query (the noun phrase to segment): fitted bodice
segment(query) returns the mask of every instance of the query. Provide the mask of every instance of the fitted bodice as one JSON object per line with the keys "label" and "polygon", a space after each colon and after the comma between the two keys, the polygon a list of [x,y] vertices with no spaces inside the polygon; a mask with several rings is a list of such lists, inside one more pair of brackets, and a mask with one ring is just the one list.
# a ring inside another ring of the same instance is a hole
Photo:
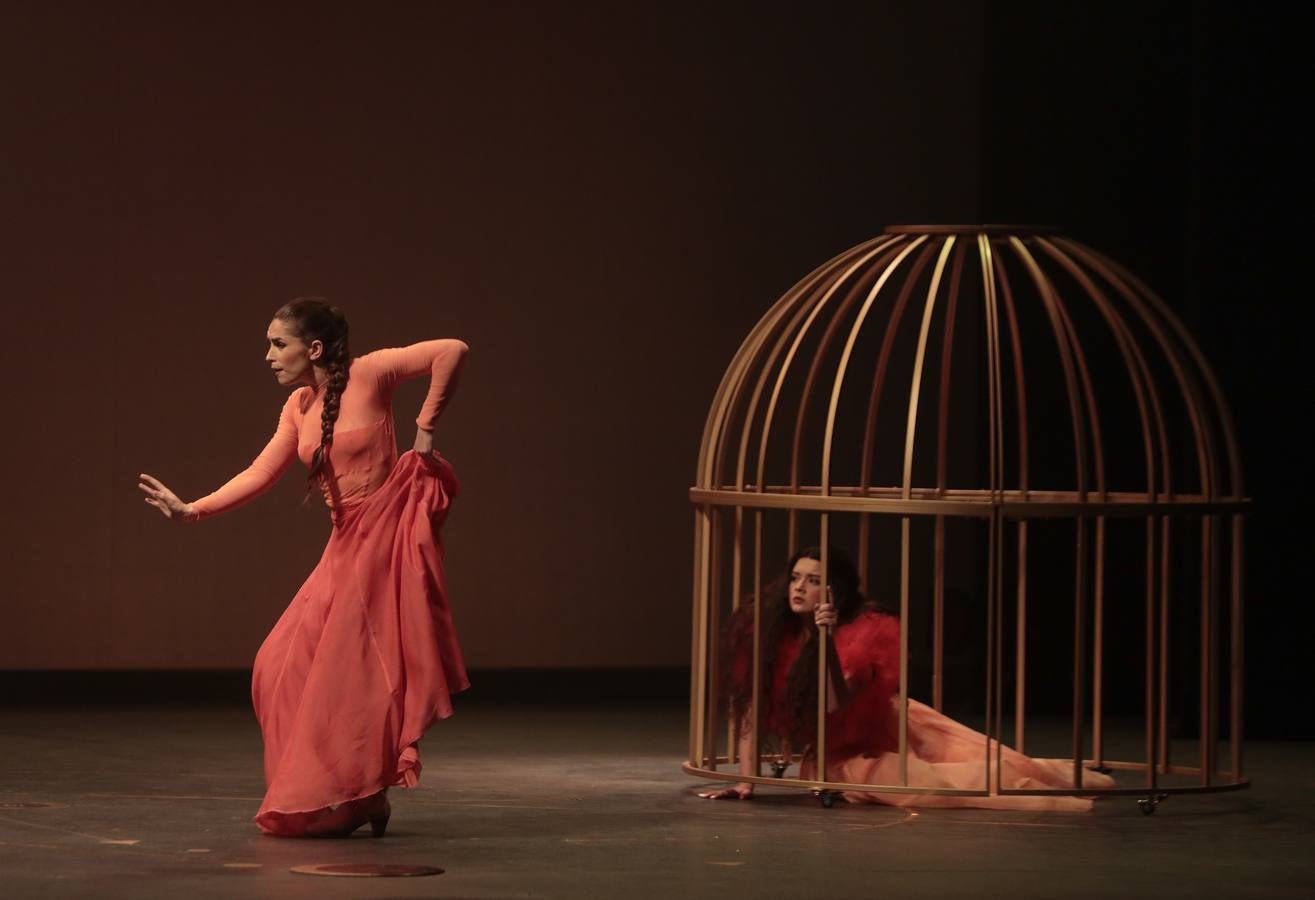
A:
{"label": "fitted bodice", "polygon": [[[345,511],[362,502],[385,481],[398,455],[392,417],[384,417],[374,423],[342,431],[335,430],[320,486],[327,506],[336,513]],[[316,439],[298,444],[298,455],[302,462],[309,467],[320,442]]]}

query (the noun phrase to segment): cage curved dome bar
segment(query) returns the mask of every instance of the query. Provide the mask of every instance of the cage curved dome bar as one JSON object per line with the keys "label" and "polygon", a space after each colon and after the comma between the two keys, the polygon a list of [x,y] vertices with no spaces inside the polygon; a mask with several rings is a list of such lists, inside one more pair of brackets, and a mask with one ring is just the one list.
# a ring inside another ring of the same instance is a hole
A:
{"label": "cage curved dome bar", "polygon": [[[819,792],[1141,794],[1152,804],[1170,793],[1243,787],[1242,721],[1243,478],[1233,424],[1217,380],[1195,342],[1166,303],[1119,263],[1048,228],[993,226],[900,226],[837,256],[810,273],[775,303],[750,332],[725,372],[706,420],[694,488],[693,646],[688,773],[713,779],[792,784]],[[737,752],[744,728],[757,748],[763,708],[761,617],[770,582],[793,549],[816,544],[826,571],[828,548],[841,546],[854,558],[866,591],[900,614],[899,783],[865,786],[827,780],[826,641],[820,646],[816,739],[801,752],[763,753],[742,775]],[[999,756],[984,749],[981,791],[927,790],[907,781],[909,697],[949,711],[1017,750],[1072,760],[1069,790],[1008,790],[999,786]],[[752,713],[735,722],[722,695],[727,666],[719,636],[734,611],[754,617]],[[808,753],[818,761],[815,780],[763,776],[764,761],[780,773]],[[1100,791],[1082,781],[1085,770],[1115,771],[1116,787]]]}

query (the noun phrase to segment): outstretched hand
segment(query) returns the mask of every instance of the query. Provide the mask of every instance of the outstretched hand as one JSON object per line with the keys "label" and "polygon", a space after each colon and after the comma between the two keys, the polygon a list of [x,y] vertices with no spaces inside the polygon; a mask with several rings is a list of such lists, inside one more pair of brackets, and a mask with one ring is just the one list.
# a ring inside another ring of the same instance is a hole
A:
{"label": "outstretched hand", "polygon": [[754,788],[752,783],[739,783],[733,786],[713,791],[699,792],[698,797],[706,799],[732,799],[749,800],[753,799]]}
{"label": "outstretched hand", "polygon": [[139,488],[146,495],[144,499],[146,503],[155,507],[169,520],[183,522],[194,520],[197,516],[191,505],[185,503],[173,492],[152,476],[144,473],[139,475]]}

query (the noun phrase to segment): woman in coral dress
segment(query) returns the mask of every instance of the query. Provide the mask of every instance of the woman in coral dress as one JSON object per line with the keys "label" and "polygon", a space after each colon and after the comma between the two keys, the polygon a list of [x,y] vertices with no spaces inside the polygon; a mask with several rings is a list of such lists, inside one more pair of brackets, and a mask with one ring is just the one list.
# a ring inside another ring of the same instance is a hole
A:
{"label": "woman in coral dress", "polygon": [[[350,357],[346,319],[339,310],[316,298],[299,298],[279,309],[269,327],[267,360],[279,384],[296,388],[284,405],[274,436],[249,467],[211,494],[186,504],[155,478],[142,474],[139,485],[147,502],[173,521],[194,522],[236,508],[270,489],[298,456],[309,468],[309,485],[322,491],[334,528],[320,560],[262,645],[254,662],[252,700],[263,733],[266,794],[255,820],[264,832],[284,836],[345,836],[368,822],[380,837],[391,814],[385,790],[392,785],[414,786],[421,772],[417,744],[430,724],[453,713],[450,695],[469,686],[448,605],[439,529],[458,490],[452,468],[433,448],[433,430],[455,387],[467,346],[459,340],[437,340]],[[400,382],[428,374],[431,386],[418,419],[414,450],[398,457],[390,402]]]}
{"label": "woman in coral dress", "polygon": [[[898,704],[900,649],[900,621],[863,600],[853,564],[835,550],[828,553],[829,586],[822,590],[820,552],[811,548],[792,557],[781,585],[763,605],[763,732],[781,739],[785,746],[806,746],[816,734],[818,625],[833,628],[827,723],[828,766],[825,780],[852,784],[899,785]],[[913,699],[908,700],[907,785],[927,789],[985,790],[987,737]],[[1090,810],[1092,799],[1072,796],[964,795],[849,791],[842,795],[850,802],[926,807],[940,806],[1054,810]],[[747,723],[752,695],[752,606],[746,606],[731,618],[727,632],[728,688],[733,713],[742,723],[740,749],[743,773],[753,774],[759,750],[751,745]],[[1000,789],[1072,789],[1072,761],[1035,759],[991,741],[993,766],[997,749],[1001,757]],[[753,783],[745,782],[699,795],[711,799],[752,799]],[[1107,775],[1086,771],[1083,787],[1102,788],[1114,784]],[[806,754],[799,771],[803,780],[818,779],[815,757]]]}

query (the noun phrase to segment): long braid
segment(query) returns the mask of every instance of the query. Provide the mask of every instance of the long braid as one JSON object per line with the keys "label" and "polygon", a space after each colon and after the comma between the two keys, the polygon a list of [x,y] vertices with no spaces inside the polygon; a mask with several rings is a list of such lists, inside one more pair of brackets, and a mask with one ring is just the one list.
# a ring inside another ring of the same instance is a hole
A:
{"label": "long braid", "polygon": [[341,398],[349,379],[350,359],[348,322],[343,312],[319,297],[300,297],[286,304],[275,314],[276,318],[290,323],[300,338],[308,344],[319,340],[324,348],[317,363],[326,369],[327,375],[324,387],[321,443],[313,455],[308,474],[308,493],[323,479],[336,421],[339,415]]}
{"label": "long braid", "polygon": [[329,363],[321,416],[322,430],[321,443],[314,453],[308,475],[309,482],[313,484],[320,478],[327,459],[327,452],[332,442],[335,424],[339,414],[341,396],[347,385],[349,378],[348,360],[345,351],[346,339],[339,342],[343,348],[332,354],[333,362]]}

